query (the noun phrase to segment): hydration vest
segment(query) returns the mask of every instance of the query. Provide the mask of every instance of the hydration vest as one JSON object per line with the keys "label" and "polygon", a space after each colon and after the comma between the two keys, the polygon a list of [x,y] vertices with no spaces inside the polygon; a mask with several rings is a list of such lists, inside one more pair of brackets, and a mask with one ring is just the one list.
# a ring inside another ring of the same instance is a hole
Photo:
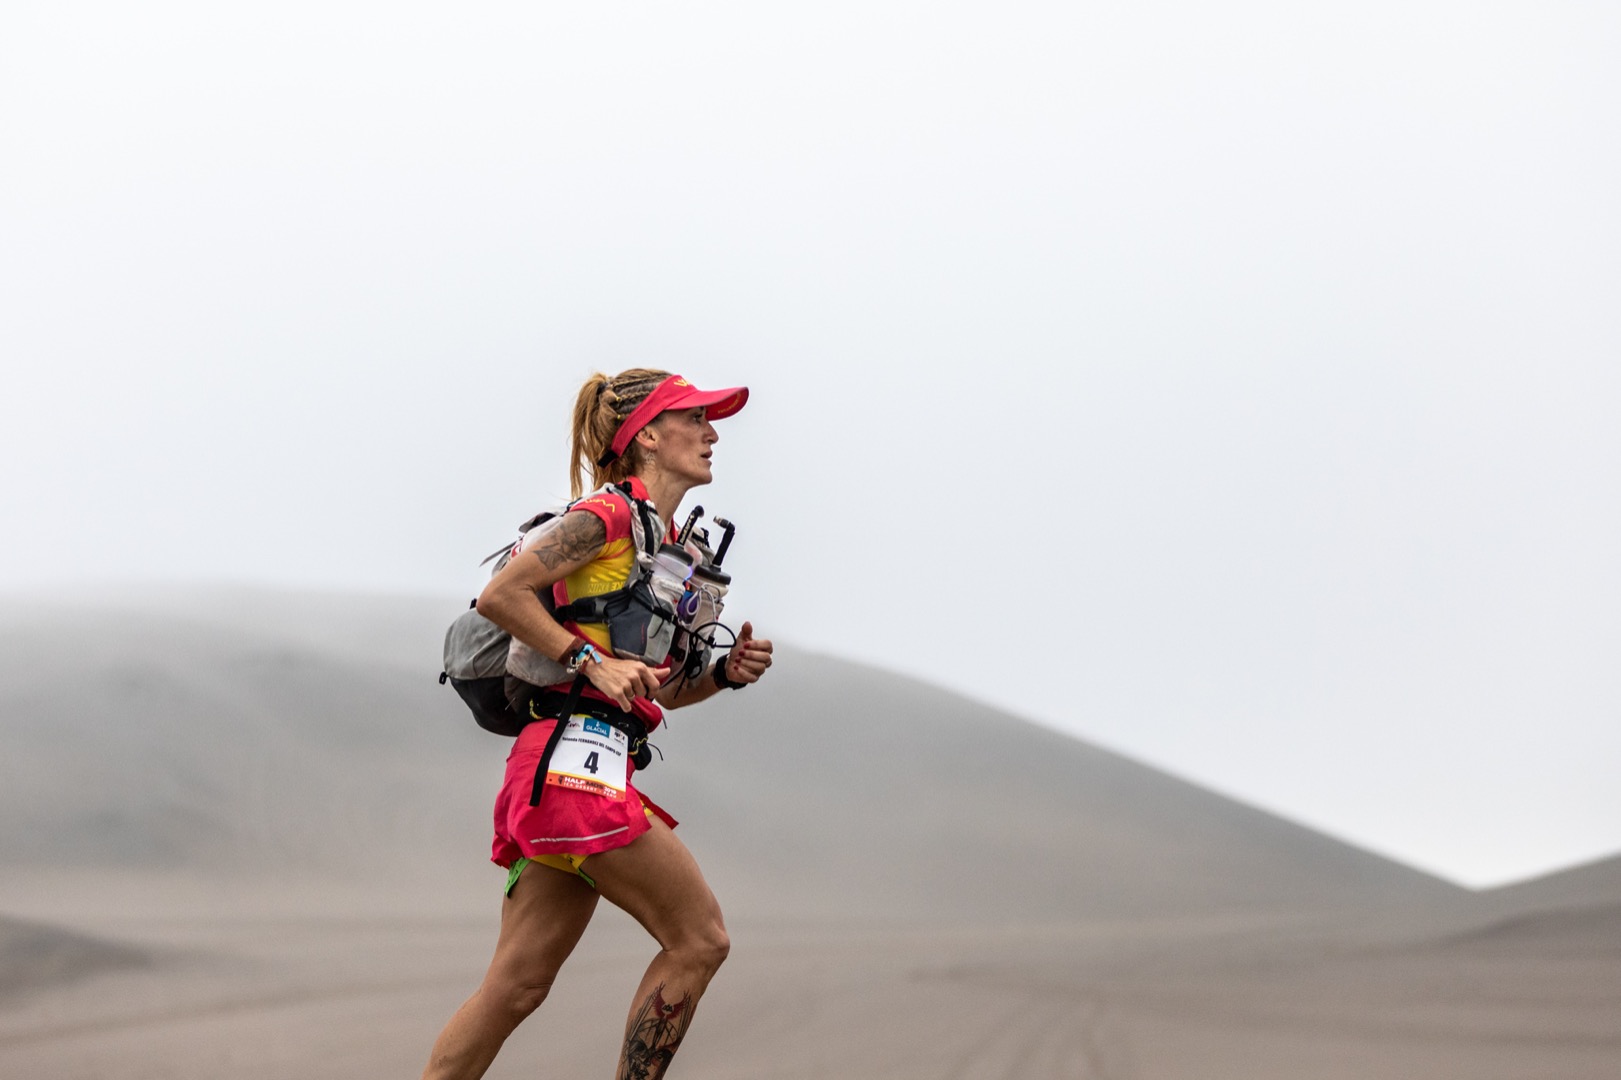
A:
{"label": "hydration vest", "polygon": [[[559,519],[581,500],[606,495],[624,500],[630,511],[634,560],[626,583],[619,589],[557,605],[551,589],[543,590],[538,597],[558,622],[605,624],[614,656],[657,666],[672,656],[683,662],[683,670],[702,670],[708,659],[709,643],[694,634],[682,633],[681,604],[673,606],[656,595],[651,585],[653,561],[663,534],[657,514],[650,502],[634,497],[629,481],[604,487],[562,507],[540,512],[521,525],[519,540],[487,556],[483,563],[494,562],[492,576],[521,551],[533,531]],[[516,713],[507,701],[504,684],[509,673],[537,686],[551,686],[571,679],[563,664],[526,646],[476,610],[476,599],[447,629],[440,683],[449,682],[467,704],[481,728],[512,738],[533,718]]]}

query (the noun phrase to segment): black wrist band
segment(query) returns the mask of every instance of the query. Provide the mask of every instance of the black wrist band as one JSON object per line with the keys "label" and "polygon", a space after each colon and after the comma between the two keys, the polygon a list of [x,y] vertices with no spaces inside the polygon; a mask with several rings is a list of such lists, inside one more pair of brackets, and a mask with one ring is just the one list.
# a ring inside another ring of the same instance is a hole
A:
{"label": "black wrist band", "polygon": [[712,678],[718,688],[734,690],[742,688],[747,684],[734,681],[726,675],[725,669],[729,654],[718,659],[713,669]]}

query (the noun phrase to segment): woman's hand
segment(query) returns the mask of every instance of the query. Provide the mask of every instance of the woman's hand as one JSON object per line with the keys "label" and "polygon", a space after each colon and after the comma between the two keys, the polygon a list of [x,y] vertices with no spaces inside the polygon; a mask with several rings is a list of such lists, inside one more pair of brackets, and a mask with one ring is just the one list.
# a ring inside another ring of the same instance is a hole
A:
{"label": "woman's hand", "polygon": [[[717,660],[704,678],[689,680],[683,677],[671,678],[654,699],[665,708],[679,708],[708,699],[728,685],[739,687],[756,682],[771,665],[773,646],[769,640],[754,639],[752,624],[746,621],[735,643],[723,660]],[[721,683],[722,677],[729,682]]]}
{"label": "woman's hand", "polygon": [[752,622],[744,621],[736,643],[727,656],[725,674],[728,680],[735,683],[751,684],[758,681],[772,664],[773,645],[770,640],[753,638]]}
{"label": "woman's hand", "polygon": [[642,661],[605,657],[600,662],[587,658],[579,669],[594,687],[616,703],[620,709],[629,712],[633,697],[651,697],[659,690],[660,684],[655,672]]}

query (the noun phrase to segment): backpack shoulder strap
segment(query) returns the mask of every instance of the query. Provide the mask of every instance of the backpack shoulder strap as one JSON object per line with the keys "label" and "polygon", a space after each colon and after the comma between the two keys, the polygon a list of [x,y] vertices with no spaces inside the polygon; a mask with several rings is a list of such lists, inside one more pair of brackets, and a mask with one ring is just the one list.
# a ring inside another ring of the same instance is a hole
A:
{"label": "backpack shoulder strap", "polygon": [[602,492],[614,494],[625,500],[631,512],[633,525],[633,540],[639,550],[651,556],[656,554],[663,540],[663,534],[657,514],[651,503],[635,496],[628,480],[605,487]]}

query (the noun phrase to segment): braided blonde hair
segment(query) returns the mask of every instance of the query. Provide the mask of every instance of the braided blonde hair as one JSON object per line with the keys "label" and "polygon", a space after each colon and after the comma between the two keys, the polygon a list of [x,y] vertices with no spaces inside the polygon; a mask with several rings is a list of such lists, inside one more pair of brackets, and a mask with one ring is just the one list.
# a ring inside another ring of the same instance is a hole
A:
{"label": "braided blonde hair", "polygon": [[611,377],[599,372],[588,378],[579,391],[573,413],[570,476],[572,497],[578,499],[585,491],[588,477],[591,489],[624,480],[635,472],[639,463],[639,449],[633,441],[622,455],[603,466],[597,461],[610,446],[621,424],[671,373],[654,369],[632,368]]}

